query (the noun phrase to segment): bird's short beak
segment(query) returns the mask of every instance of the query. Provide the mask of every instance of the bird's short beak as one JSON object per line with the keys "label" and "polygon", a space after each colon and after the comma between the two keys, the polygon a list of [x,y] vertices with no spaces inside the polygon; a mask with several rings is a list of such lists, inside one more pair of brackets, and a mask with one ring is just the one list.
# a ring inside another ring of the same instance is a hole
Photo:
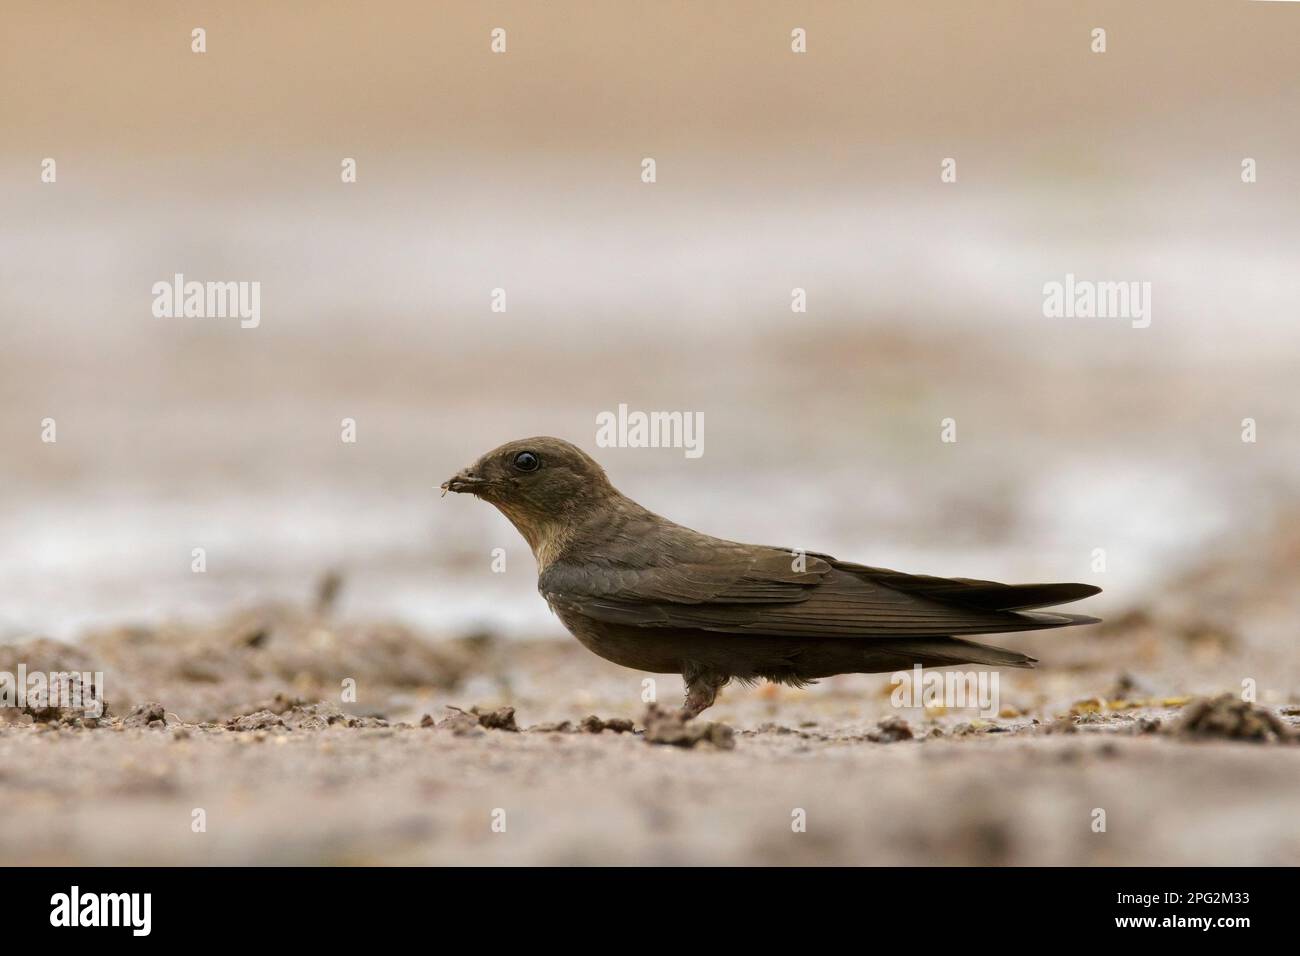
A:
{"label": "bird's short beak", "polygon": [[465,469],[443,483],[440,487],[444,494],[449,491],[457,493],[467,493],[476,494],[486,483],[486,479],[482,478],[471,473],[469,469]]}

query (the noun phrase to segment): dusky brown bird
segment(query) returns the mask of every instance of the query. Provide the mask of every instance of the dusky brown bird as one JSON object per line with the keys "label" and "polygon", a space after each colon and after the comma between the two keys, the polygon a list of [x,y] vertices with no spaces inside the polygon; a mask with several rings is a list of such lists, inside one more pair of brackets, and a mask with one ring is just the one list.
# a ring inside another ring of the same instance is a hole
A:
{"label": "dusky brown bird", "polygon": [[719,689],[734,678],[747,683],[762,679],[796,686],[841,673],[869,673],[966,663],[1031,668],[1037,660],[1020,653],[967,640],[968,636],[1097,623],[1098,618],[1036,610],[1098,594],[1097,586],[1071,583],[1012,585],[980,580],[914,575],[842,561],[825,554],[737,543],[703,534],[652,513],[616,490],[599,464],[573,444],[548,436],[505,443],[444,483],[442,490],[473,494],[497,507],[525,538],[539,565],[538,590],[569,631],[587,648],[605,659],[641,671],[682,674],[687,689],[684,712],[693,717],[712,704]]}

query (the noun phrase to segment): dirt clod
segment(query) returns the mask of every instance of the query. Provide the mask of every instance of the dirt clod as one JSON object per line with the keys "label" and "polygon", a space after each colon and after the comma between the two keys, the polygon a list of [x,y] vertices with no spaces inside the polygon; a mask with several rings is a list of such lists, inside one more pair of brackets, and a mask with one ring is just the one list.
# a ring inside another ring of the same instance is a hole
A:
{"label": "dirt clod", "polygon": [[433,724],[434,729],[440,731],[449,731],[459,737],[484,735],[485,731],[480,725],[480,721],[477,715],[453,706],[448,706],[449,715]]}
{"label": "dirt clod", "polygon": [[145,727],[160,727],[166,725],[166,714],[162,704],[155,702],[148,702],[137,705],[123,720],[123,726],[130,728]]}
{"label": "dirt clod", "polygon": [[891,743],[903,740],[913,739],[913,733],[907,721],[897,716],[890,716],[880,721],[876,730],[867,734],[868,740],[879,743]]}
{"label": "dirt clod", "polygon": [[481,711],[476,705],[470,711],[477,719],[480,726],[486,729],[493,729],[514,732],[520,732],[515,717],[515,708],[511,706],[505,706],[488,711]]}
{"label": "dirt clod", "polygon": [[644,714],[645,740],[649,743],[693,748],[701,742],[706,742],[720,749],[734,749],[734,729],[721,723],[700,721],[686,718],[679,712],[664,710],[651,703]]}
{"label": "dirt clod", "polygon": [[1201,698],[1189,704],[1172,732],[1184,736],[1225,738],[1265,742],[1293,742],[1297,735],[1272,711],[1240,699],[1229,693],[1213,698]]}
{"label": "dirt clod", "polygon": [[586,732],[598,734],[607,729],[620,734],[634,731],[634,724],[632,720],[624,718],[613,718],[605,720],[595,715],[590,715],[581,722],[581,729]]}
{"label": "dirt clod", "polygon": [[270,729],[287,729],[287,725],[282,717],[267,710],[261,710],[253,713],[231,718],[224,725],[226,729],[238,732],[249,732],[262,731]]}

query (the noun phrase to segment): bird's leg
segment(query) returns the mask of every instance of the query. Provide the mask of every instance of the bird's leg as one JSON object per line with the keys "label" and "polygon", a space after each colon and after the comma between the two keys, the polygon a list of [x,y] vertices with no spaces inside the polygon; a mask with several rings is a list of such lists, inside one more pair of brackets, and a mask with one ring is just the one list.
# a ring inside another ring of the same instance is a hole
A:
{"label": "bird's leg", "polygon": [[728,678],[715,672],[689,667],[683,675],[687,692],[681,713],[684,718],[689,719],[694,718],[714,703],[718,690],[727,683]]}

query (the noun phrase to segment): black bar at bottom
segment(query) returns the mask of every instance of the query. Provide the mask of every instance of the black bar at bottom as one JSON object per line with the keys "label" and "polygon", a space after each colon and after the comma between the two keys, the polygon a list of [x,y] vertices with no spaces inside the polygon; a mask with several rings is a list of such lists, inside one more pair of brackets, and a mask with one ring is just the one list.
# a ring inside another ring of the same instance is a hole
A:
{"label": "black bar at bottom", "polygon": [[[960,929],[968,941],[982,931],[1004,940],[1009,929],[1040,932],[1047,921],[1065,939],[1198,934],[1227,941],[1256,928],[1280,930],[1295,918],[1286,888],[1294,874],[1284,869],[719,869],[621,870],[256,868],[30,868],[10,871],[0,894],[0,912],[9,945],[36,935],[52,941],[75,934],[79,943],[100,939],[232,942],[285,940],[337,944],[351,931],[363,929],[369,939],[427,939],[432,924],[442,924],[439,939],[454,925],[495,944],[515,933],[528,945],[554,931],[581,938],[578,924],[590,920],[592,930],[609,919],[648,929],[665,920],[676,938],[694,921],[715,932],[785,923],[803,933],[842,924],[870,925],[873,943],[896,928],[901,936]],[[619,946],[618,937],[587,937],[588,942]]]}

